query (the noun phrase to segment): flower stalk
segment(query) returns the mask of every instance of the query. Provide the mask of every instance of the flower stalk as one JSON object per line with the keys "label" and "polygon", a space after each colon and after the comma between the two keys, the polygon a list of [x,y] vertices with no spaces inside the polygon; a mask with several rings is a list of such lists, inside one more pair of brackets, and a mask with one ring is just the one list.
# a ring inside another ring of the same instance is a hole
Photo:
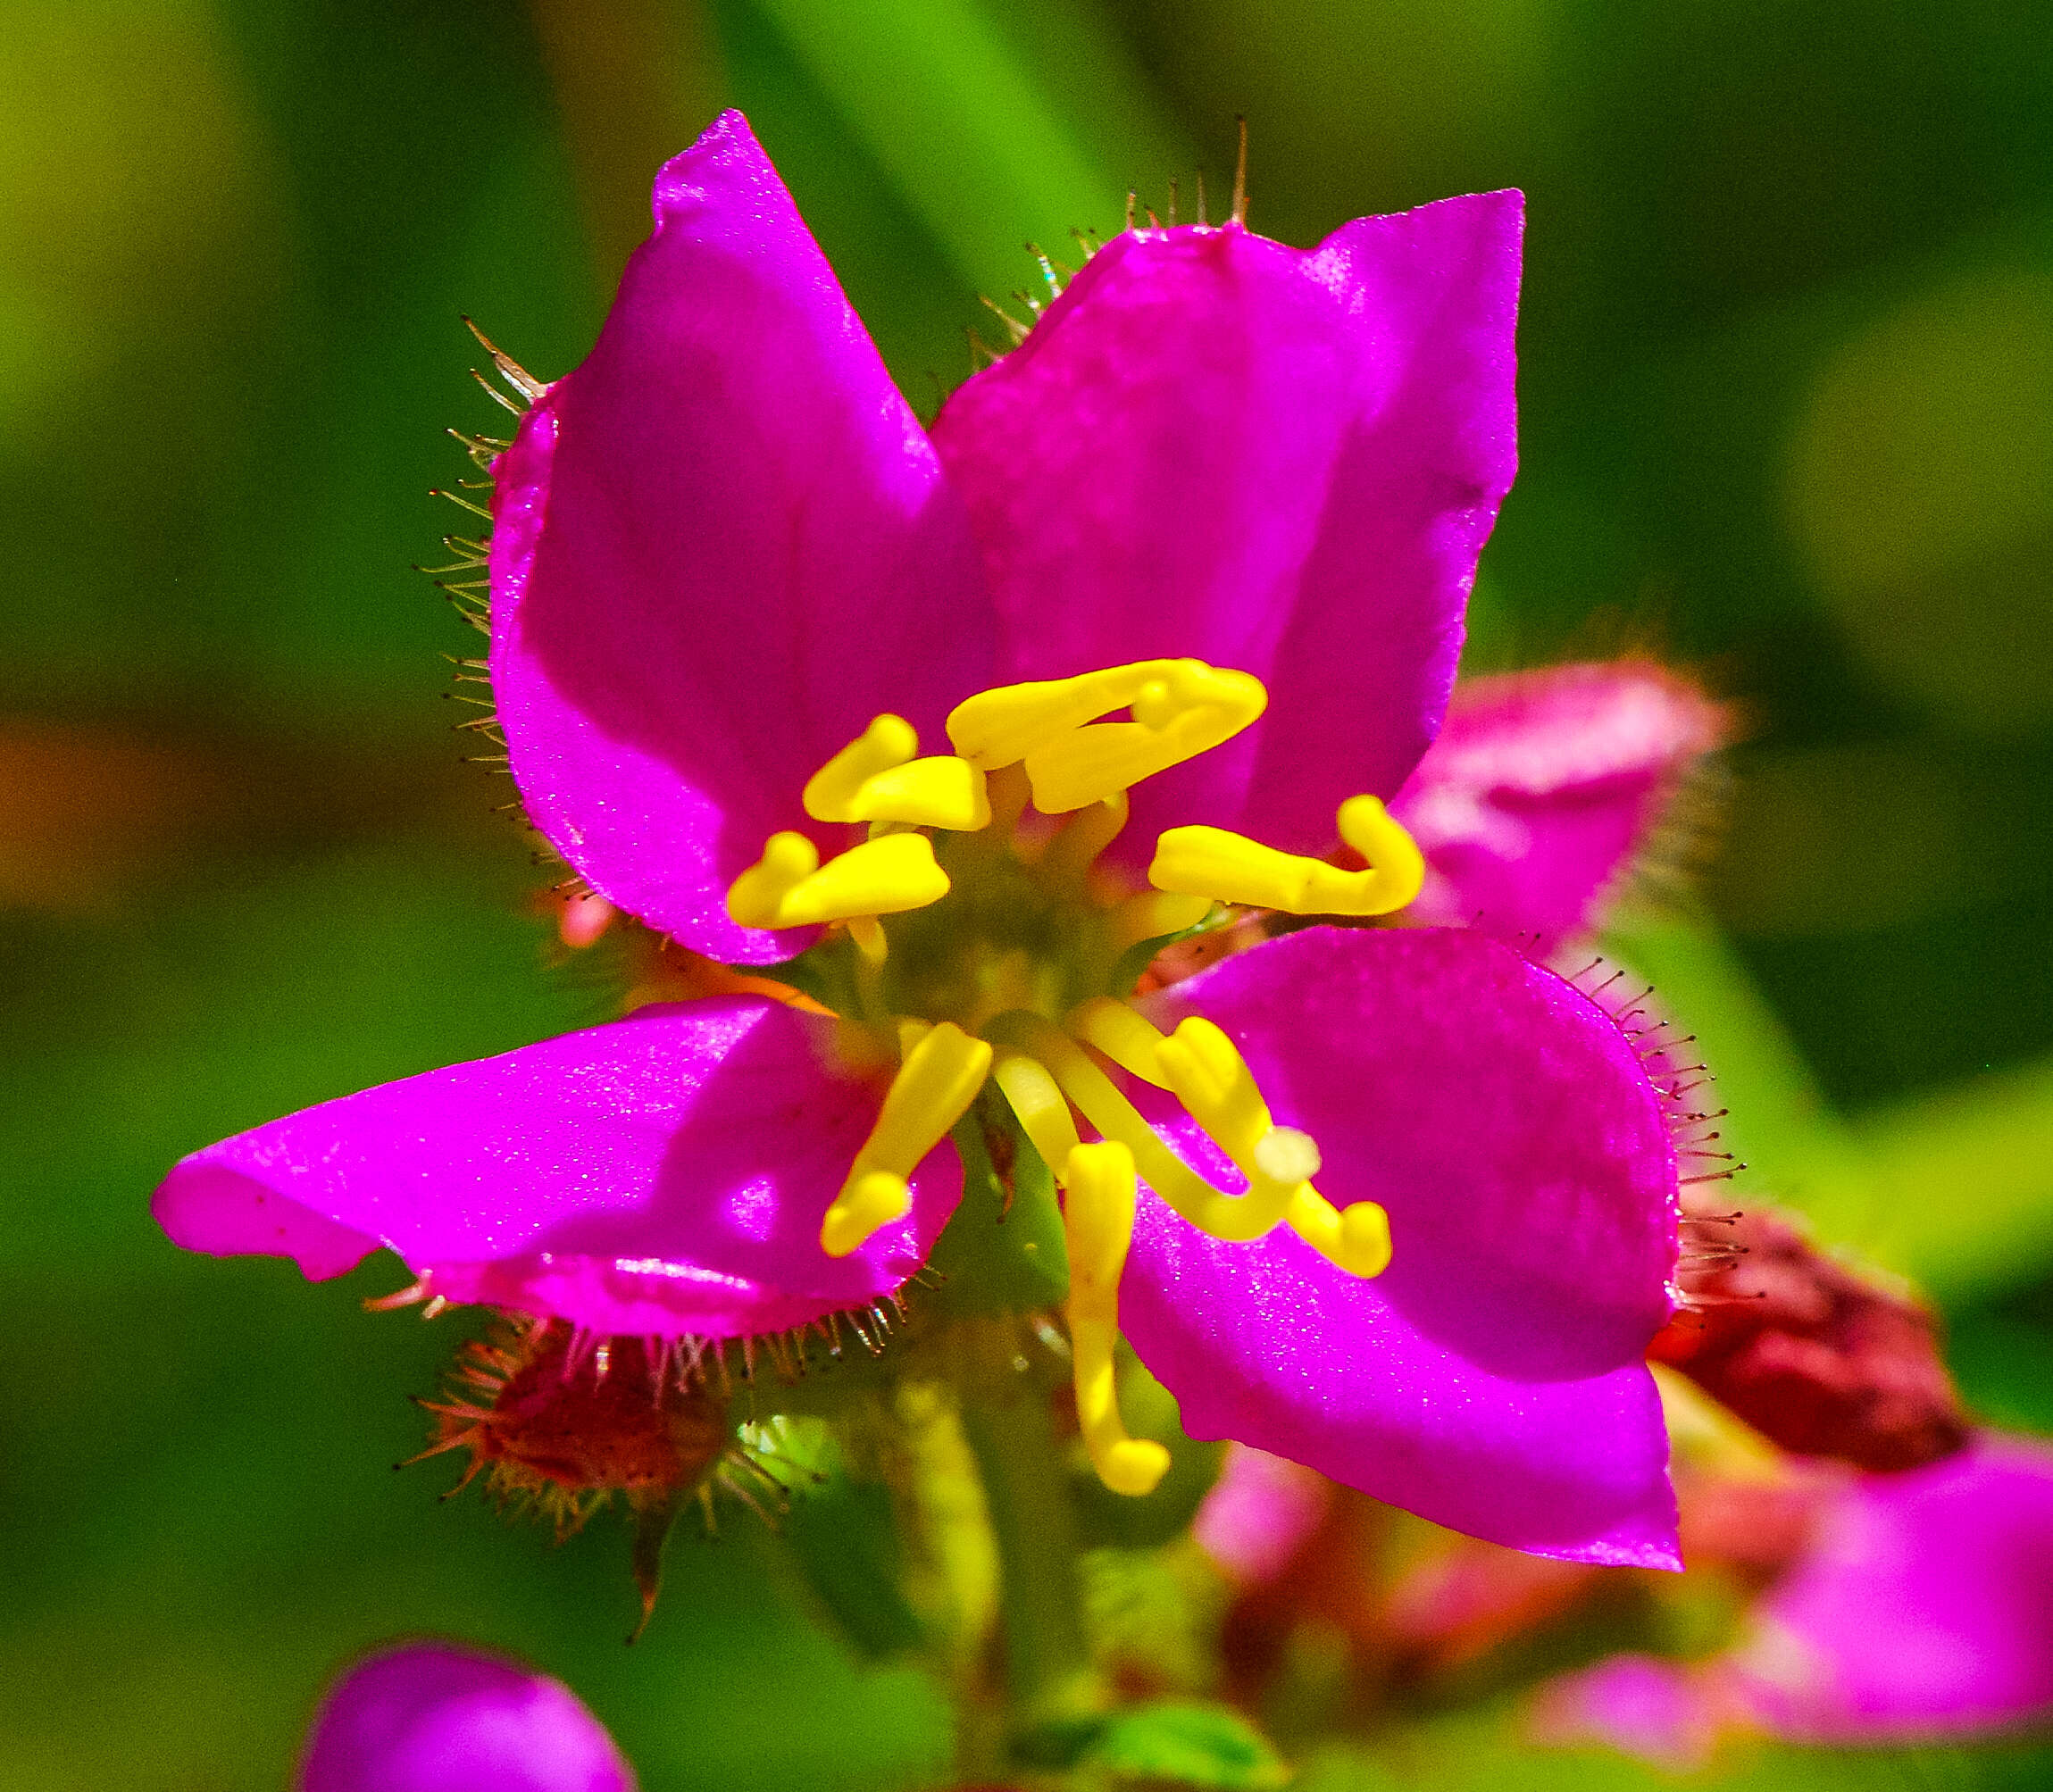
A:
{"label": "flower stalk", "polygon": [[1045,1390],[1028,1386],[1014,1399],[974,1405],[964,1413],[964,1427],[982,1479],[999,1565],[1003,1656],[1004,1738],[1011,1754],[1026,1762],[1065,1759],[1105,1708],[1105,1690],[1092,1666],[1082,1622],[1077,1521]]}

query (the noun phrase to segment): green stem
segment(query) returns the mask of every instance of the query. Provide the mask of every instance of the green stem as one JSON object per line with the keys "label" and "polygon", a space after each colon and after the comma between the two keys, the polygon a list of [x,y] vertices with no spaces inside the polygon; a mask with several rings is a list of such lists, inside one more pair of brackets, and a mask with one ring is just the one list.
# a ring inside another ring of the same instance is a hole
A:
{"label": "green stem", "polygon": [[1001,1608],[1010,1734],[1030,1756],[1061,1752],[1061,1735],[1090,1720],[1103,1708],[1102,1689],[1090,1665],[1081,1618],[1077,1525],[1066,1474],[1046,1400],[1036,1388],[1023,1388],[1009,1404],[971,1407],[964,1413],[964,1429],[984,1480],[990,1522],[1000,1563]]}

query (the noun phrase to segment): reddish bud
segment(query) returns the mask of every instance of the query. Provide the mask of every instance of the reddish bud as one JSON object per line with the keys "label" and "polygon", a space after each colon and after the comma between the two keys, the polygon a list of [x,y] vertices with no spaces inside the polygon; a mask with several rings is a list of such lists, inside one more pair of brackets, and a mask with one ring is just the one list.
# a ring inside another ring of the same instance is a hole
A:
{"label": "reddish bud", "polygon": [[1969,1424],[1940,1354],[1934,1319],[1907,1296],[1864,1279],[1819,1251],[1794,1223],[1771,1210],[1732,1216],[1693,1215],[1683,1222],[1700,1259],[1700,1268],[1685,1271],[1692,1304],[1676,1314],[1650,1347],[1650,1358],[1676,1367],[1773,1443],[1798,1454],[1833,1457],[1876,1472],[1910,1469],[1950,1454],[1966,1443]]}

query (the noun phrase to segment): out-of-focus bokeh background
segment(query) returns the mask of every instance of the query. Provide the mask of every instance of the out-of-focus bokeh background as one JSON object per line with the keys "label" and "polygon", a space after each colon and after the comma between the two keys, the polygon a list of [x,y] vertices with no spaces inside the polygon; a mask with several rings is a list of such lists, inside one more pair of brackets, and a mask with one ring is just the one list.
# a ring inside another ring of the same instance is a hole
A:
{"label": "out-of-focus bokeh background", "polygon": [[[394,1475],[455,1337],[356,1304],[398,1284],[389,1260],[316,1289],[284,1266],[181,1258],[146,1219],[153,1181],[182,1152],[295,1106],[599,1018],[604,993],[547,960],[535,871],[451,724],[442,660],[474,641],[410,566],[473,522],[426,493],[470,471],[443,426],[492,430],[463,313],[544,377],[576,364],[645,215],[649,176],[725,103],[745,108],[922,414],[969,371],[964,334],[1080,226],[1116,229],[1130,184],[1159,210],[1231,182],[1235,113],[1250,117],[1255,227],[1302,245],[1352,216],[1503,184],[1529,193],[1523,473],[1484,563],[1472,657],[1488,668],[1646,646],[1691,664],[1744,710],[1722,849],[1694,898],[1632,921],[1619,943],[1715,1054],[1751,1179],[1938,1296],[1970,1399],[2010,1427],[2053,1428],[2053,18],[2021,0],[5,0],[0,13],[0,1786],[20,1792],[277,1787],[323,1677],[374,1639],[428,1629],[505,1645],[568,1677],[616,1729],[652,1790],[914,1784],[946,1761],[946,1712],[922,1679],[812,1629],[783,1546],[747,1521],[674,1547],[665,1604],[631,1652],[623,1533],[603,1521],[558,1551],[472,1499],[438,1506],[439,1466]],[[1646,1772],[1596,1755],[1523,1755],[1476,1712],[1437,1717],[1319,1785],[1641,1785]],[[1895,1756],[1742,1750],[1715,1778],[1754,1787],[2043,1785],[2049,1756],[2021,1744]]]}

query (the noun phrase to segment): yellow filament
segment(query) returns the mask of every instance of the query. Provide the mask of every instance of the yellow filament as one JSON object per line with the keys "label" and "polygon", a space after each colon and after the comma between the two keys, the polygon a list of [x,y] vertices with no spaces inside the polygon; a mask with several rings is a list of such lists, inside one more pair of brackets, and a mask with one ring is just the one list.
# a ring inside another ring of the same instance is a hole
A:
{"label": "yellow filament", "polygon": [[1300,914],[1379,915],[1402,908],[1416,897],[1423,879],[1423,859],[1412,838],[1373,796],[1351,797],[1340,806],[1338,818],[1341,838],[1368,861],[1367,870],[1351,872],[1314,859],[1278,851],[1225,830],[1199,825],[1173,829],[1160,835],[1148,877],[1156,888]]}
{"label": "yellow filament", "polygon": [[1081,1429],[1092,1462],[1104,1485],[1116,1493],[1142,1496],[1154,1489],[1170,1465],[1169,1453],[1158,1443],[1130,1438],[1117,1407],[1114,1353],[1117,1334],[1119,1282],[1131,1244],[1136,1205],[1136,1165],[1125,1145],[1109,1141],[1074,1145],[1064,1163],[1065,1237],[1072,1286],[1066,1307],[1072,1351],[1074,1387]]}
{"label": "yellow filament", "polygon": [[1066,1016],[1065,1027],[1074,1036],[1097,1048],[1127,1071],[1159,1088],[1170,1086],[1156,1063],[1156,1053],[1165,1038],[1159,1029],[1125,1003],[1106,996],[1087,1000]]}
{"label": "yellow filament", "polygon": [[1214,907],[1210,897],[1150,889],[1134,894],[1117,904],[1109,913],[1109,932],[1116,948],[1121,950],[1142,941],[1183,932],[1205,919]]}
{"label": "yellow filament", "polygon": [[[1268,699],[1263,685],[1250,675],[1191,660],[1139,662],[1067,679],[1025,683],[980,693],[952,711],[947,723],[952,744],[964,759],[989,771],[1024,761],[1036,806],[1044,813],[1064,813],[1100,802],[1147,778],[1224,743],[1260,717]],[[1134,721],[1094,725],[1094,718],[1127,706]]]}
{"label": "yellow filament", "polygon": [[1130,804],[1123,789],[1074,813],[1048,843],[1039,863],[1044,876],[1081,880],[1127,823]]}
{"label": "yellow filament", "polygon": [[1049,1021],[1016,1010],[992,1023],[994,1030],[1008,1034],[1050,1072],[1061,1090],[1106,1138],[1118,1140],[1130,1149],[1142,1178],[1183,1218],[1212,1236],[1232,1241],[1248,1241],[1266,1234],[1278,1221],[1295,1190],[1265,1179],[1251,1179],[1248,1193],[1234,1196],[1216,1188],[1174,1154],[1083,1050]]}
{"label": "yellow filament", "polygon": [[1010,1051],[1000,1053],[991,1073],[1030,1141],[1055,1175],[1061,1176],[1069,1155],[1078,1144],[1078,1133],[1066,1099],[1048,1071],[1031,1056]]}
{"label": "yellow filament", "polygon": [[744,927],[783,928],[904,912],[929,905],[948,892],[950,880],[935,862],[927,837],[914,833],[890,835],[860,844],[822,866],[816,847],[801,833],[781,832],[771,837],[758,863],[741,874],[730,888],[726,903],[730,917]]}
{"label": "yellow filament", "polygon": [[863,735],[828,762],[805,786],[801,798],[806,813],[817,821],[845,823],[876,822],[975,831],[989,824],[990,815],[982,773],[963,760],[945,755],[915,760],[919,738],[909,723],[893,714],[878,715]]}
{"label": "yellow filament", "polygon": [[901,1035],[910,1046],[888,1093],[873,1129],[857,1154],[840,1191],[822,1220],[821,1246],[831,1257],[847,1256],[881,1227],[902,1218],[910,1207],[909,1175],[970,1106],[990,1068],[992,1047],[947,1021],[918,1032]]}

